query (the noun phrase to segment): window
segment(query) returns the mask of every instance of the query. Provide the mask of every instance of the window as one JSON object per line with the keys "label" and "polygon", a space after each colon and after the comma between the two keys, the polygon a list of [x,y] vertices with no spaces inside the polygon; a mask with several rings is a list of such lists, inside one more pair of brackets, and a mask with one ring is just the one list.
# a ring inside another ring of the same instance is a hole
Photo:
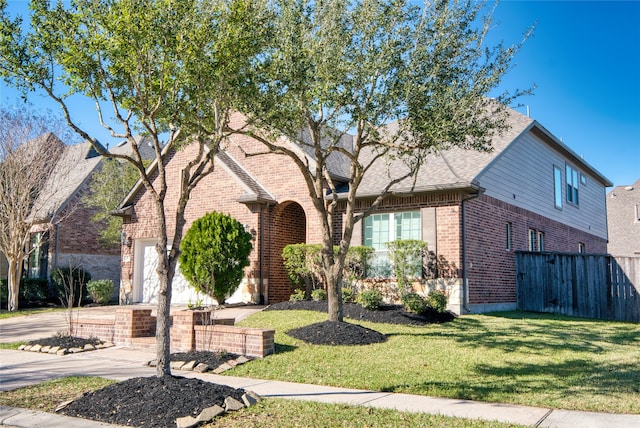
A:
{"label": "window", "polygon": [[556,208],[561,209],[563,204],[562,201],[562,178],[561,171],[560,167],[554,166],[554,199]]}
{"label": "window", "polygon": [[420,211],[407,211],[409,212],[388,213],[372,214],[364,219],[364,234],[363,245],[373,247],[376,251],[375,258],[372,262],[368,274],[370,276],[377,276],[388,277],[392,276],[392,268],[389,258],[387,243],[396,240],[421,240],[422,234],[422,227]]}
{"label": "window", "polygon": [[634,222],[640,222],[640,207],[637,203],[634,208],[635,215],[634,218]]}
{"label": "window", "polygon": [[537,231],[537,251],[542,252],[544,251],[544,232]]}
{"label": "window", "polygon": [[566,167],[566,177],[567,201],[576,205],[580,204],[579,203],[579,194],[578,190],[579,186],[579,173],[574,168],[567,164]]}
{"label": "window", "polygon": [[26,262],[27,264],[25,271],[25,275],[30,278],[47,278],[48,262],[48,233],[44,232],[38,232],[31,235],[31,251]]}
{"label": "window", "polygon": [[586,252],[586,248],[584,243],[580,242],[578,245],[578,252],[580,253],[584,253]]}
{"label": "window", "polygon": [[511,251],[512,247],[512,224],[510,223],[506,223],[506,249],[507,251]]}
{"label": "window", "polygon": [[528,234],[528,247],[529,251],[535,251],[536,249],[536,231],[532,229],[529,229]]}

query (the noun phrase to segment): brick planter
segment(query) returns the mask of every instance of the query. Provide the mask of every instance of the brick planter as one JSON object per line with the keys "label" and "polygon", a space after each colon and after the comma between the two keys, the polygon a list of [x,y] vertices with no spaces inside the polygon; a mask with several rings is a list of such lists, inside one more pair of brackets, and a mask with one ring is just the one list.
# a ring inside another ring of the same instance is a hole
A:
{"label": "brick planter", "polygon": [[[239,327],[234,326],[234,318],[215,318],[215,312],[209,311],[192,311],[188,310],[178,312],[172,315],[172,325],[170,330],[171,352],[186,352],[194,350],[203,351],[224,351],[252,357],[262,358],[275,352],[274,330]],[[128,346],[152,350],[155,348],[156,317],[151,316],[151,309],[116,308],[114,320],[92,319],[81,319],[76,324],[76,336],[87,338],[96,337],[104,341],[109,341],[118,346]]]}

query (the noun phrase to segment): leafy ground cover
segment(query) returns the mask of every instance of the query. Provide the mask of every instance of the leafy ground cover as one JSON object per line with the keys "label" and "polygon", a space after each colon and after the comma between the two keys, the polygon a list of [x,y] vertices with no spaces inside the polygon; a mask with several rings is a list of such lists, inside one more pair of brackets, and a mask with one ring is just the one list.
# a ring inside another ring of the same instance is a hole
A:
{"label": "leafy ground cover", "polygon": [[235,368],[230,375],[424,395],[590,411],[640,414],[640,325],[635,324],[571,318],[541,314],[514,312],[464,316],[444,324],[405,325],[371,322],[360,319],[350,321],[387,335],[387,342],[358,346],[333,346],[309,344],[284,332],[326,320],[326,314],[315,310],[270,310],[254,314],[239,324],[243,326],[276,329],[276,354]]}
{"label": "leafy ground cover", "polygon": [[[364,427],[379,428],[392,426],[398,427],[473,428],[495,428],[518,427],[514,425],[483,421],[395,411],[391,410],[278,399],[266,399],[253,406],[217,419],[204,427],[242,428],[247,427],[276,427],[280,428],[307,427]],[[69,377],[41,383],[37,385],[0,393],[0,405],[19,407],[51,412],[58,403],[76,398],[81,395],[114,384],[116,381],[95,377]]]}

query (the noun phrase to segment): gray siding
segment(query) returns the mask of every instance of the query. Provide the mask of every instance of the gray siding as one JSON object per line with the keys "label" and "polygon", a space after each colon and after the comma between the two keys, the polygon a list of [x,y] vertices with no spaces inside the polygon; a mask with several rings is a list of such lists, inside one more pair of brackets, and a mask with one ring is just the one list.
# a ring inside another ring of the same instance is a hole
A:
{"label": "gray siding", "polygon": [[[525,209],[602,238],[607,239],[607,228],[605,194],[605,187],[597,178],[531,133],[527,132],[516,139],[482,172],[476,177],[480,185],[485,188],[487,195]],[[586,185],[579,183],[579,206],[568,203],[566,199],[566,187],[565,166],[568,163],[587,178]],[[563,206],[561,210],[554,207],[554,165],[560,167],[562,174],[562,194]]]}

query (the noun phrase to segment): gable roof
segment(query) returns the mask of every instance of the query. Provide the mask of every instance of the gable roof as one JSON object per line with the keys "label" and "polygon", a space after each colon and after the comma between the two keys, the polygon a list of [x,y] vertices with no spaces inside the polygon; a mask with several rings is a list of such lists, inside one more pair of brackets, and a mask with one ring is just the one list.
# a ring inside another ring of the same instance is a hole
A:
{"label": "gable roof", "polygon": [[68,204],[72,200],[84,183],[86,183],[99,164],[102,158],[88,141],[70,146],[66,146],[53,171],[45,183],[39,197],[36,201],[32,212],[38,222],[52,221]]}
{"label": "gable roof", "polygon": [[[408,194],[435,191],[460,190],[472,193],[482,191],[478,181],[479,175],[488,169],[517,138],[527,132],[531,132],[546,143],[569,158],[583,169],[589,171],[606,186],[612,186],[611,182],[543,127],[536,121],[509,108],[507,119],[509,128],[502,133],[493,137],[490,151],[481,151],[456,147],[428,155],[415,177],[409,177],[391,187],[391,193]],[[376,197],[382,192],[390,180],[405,175],[409,170],[402,160],[387,157],[378,159],[367,172],[359,188],[356,196],[361,198]],[[338,193],[340,197],[346,197],[347,188],[341,188]],[[370,150],[365,156],[373,157],[374,153]]]}
{"label": "gable roof", "polygon": [[238,201],[242,203],[273,203],[277,201],[257,180],[226,152],[219,152],[214,158],[219,161],[221,165],[229,174],[233,176],[244,189],[244,193],[239,197]]}

